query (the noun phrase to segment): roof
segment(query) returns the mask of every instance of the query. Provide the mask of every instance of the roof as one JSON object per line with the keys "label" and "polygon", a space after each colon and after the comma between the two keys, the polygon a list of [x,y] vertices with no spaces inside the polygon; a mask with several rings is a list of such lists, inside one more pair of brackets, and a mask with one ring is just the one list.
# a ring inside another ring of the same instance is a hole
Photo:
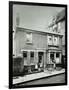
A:
{"label": "roof", "polygon": [[56,35],[63,36],[63,34],[56,32],[58,33],[51,31],[45,31],[41,30],[43,31],[29,29],[20,27],[17,27],[17,28],[16,32],[20,31],[31,32],[35,32],[43,34],[51,34]]}

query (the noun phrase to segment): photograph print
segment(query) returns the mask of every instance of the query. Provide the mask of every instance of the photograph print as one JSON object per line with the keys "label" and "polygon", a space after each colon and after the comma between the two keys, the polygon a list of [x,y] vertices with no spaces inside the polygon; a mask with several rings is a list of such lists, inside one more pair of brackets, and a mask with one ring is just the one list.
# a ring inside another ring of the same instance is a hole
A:
{"label": "photograph print", "polygon": [[67,85],[67,5],[59,4],[38,3],[23,2],[19,2],[9,1],[9,88],[22,88],[31,87],[52,86],[63,85]]}

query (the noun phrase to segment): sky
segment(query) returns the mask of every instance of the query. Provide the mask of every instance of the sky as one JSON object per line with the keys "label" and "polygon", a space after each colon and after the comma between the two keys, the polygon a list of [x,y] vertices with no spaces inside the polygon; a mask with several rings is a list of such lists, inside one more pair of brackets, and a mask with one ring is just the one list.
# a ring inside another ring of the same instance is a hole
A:
{"label": "sky", "polygon": [[29,29],[38,30],[43,31],[41,30],[45,31],[46,30],[48,26],[52,21],[53,16],[54,16],[59,12],[63,10],[65,8],[60,7],[56,7],[42,6],[38,6],[24,5],[13,5],[13,30],[15,30],[16,24],[16,18],[18,14],[19,20],[19,27],[28,28]]}

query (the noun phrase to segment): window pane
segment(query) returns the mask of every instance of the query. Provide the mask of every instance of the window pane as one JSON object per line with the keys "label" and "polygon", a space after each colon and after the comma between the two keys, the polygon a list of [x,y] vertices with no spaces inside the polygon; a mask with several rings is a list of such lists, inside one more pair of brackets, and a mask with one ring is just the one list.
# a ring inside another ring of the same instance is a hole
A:
{"label": "window pane", "polygon": [[34,57],[34,52],[30,52],[31,57]]}
{"label": "window pane", "polygon": [[59,21],[58,25],[58,29],[61,29],[61,23]]}
{"label": "window pane", "polygon": [[52,36],[48,36],[48,44],[51,45],[52,45]]}
{"label": "window pane", "polygon": [[27,43],[32,43],[32,33],[26,33],[26,39]]}
{"label": "window pane", "polygon": [[55,46],[56,45],[58,44],[58,37],[54,37],[53,40],[54,38],[53,42]]}
{"label": "window pane", "polygon": [[25,50],[23,53],[23,57],[27,57],[27,52]]}
{"label": "window pane", "polygon": [[56,53],[56,57],[59,57],[59,53]]}

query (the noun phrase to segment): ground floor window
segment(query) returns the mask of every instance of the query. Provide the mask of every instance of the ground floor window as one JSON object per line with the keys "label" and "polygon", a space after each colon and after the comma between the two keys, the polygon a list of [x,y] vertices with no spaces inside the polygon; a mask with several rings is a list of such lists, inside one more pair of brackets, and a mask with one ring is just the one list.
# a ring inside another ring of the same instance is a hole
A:
{"label": "ground floor window", "polygon": [[62,53],[57,52],[56,55],[56,64],[59,64],[61,61],[60,54]]}
{"label": "ground floor window", "polygon": [[61,54],[62,56],[61,52],[53,51],[55,52],[50,52],[46,55],[48,55],[47,61],[48,59],[47,68],[51,68],[49,69],[53,68],[56,69],[57,67],[61,67],[62,69],[62,65],[61,58],[62,57]]}
{"label": "ground floor window", "polygon": [[41,63],[43,58],[43,52],[38,52],[38,63]]}
{"label": "ground floor window", "polygon": [[32,50],[30,53],[30,57],[33,58],[34,56],[34,52]]}
{"label": "ground floor window", "polygon": [[50,53],[50,59],[54,64],[55,60],[54,57],[54,53],[52,53],[54,52]]}
{"label": "ground floor window", "polygon": [[34,64],[34,52],[32,51],[28,53],[30,53],[30,64]]}
{"label": "ground floor window", "polygon": [[23,53],[23,57],[25,57],[26,59],[27,55],[27,51],[24,51]]}
{"label": "ground floor window", "polygon": [[57,51],[56,55],[57,59],[59,57],[59,53]]}

